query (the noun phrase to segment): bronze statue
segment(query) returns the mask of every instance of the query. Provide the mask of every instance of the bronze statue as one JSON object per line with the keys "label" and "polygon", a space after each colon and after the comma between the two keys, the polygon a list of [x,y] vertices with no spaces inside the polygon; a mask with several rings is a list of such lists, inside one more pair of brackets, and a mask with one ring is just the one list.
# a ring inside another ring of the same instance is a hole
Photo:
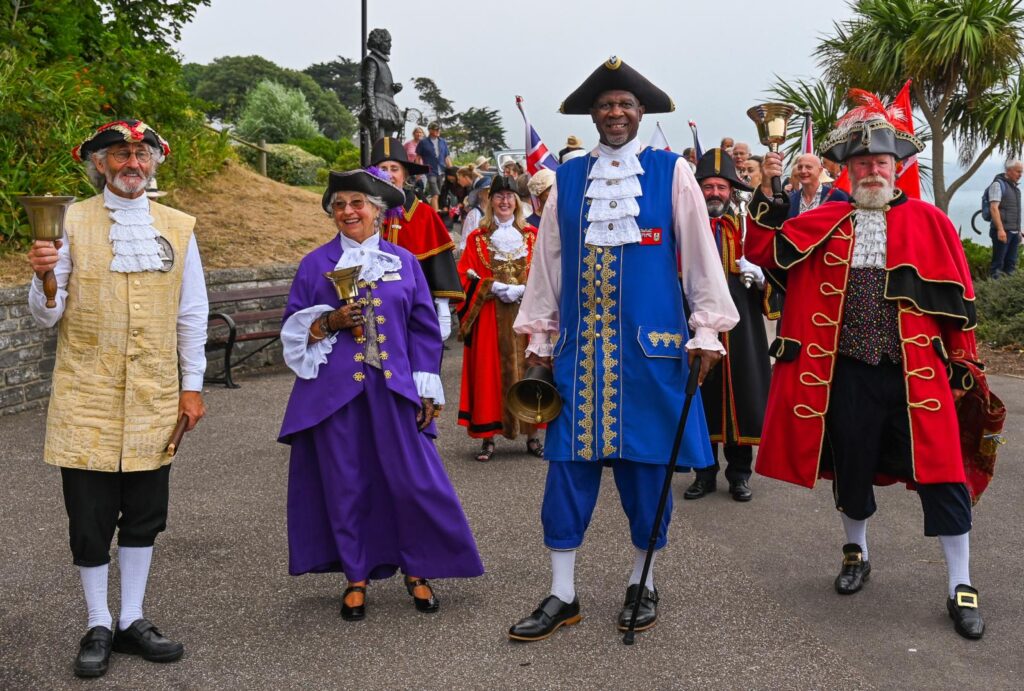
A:
{"label": "bronze statue", "polygon": [[394,83],[388,62],[391,48],[391,36],[388,30],[377,28],[370,32],[367,39],[368,53],[362,64],[363,109],[360,115],[360,121],[369,134],[369,143],[375,142],[386,136],[397,136],[401,130],[404,123],[404,118],[394,99],[394,95],[402,89],[402,83]]}

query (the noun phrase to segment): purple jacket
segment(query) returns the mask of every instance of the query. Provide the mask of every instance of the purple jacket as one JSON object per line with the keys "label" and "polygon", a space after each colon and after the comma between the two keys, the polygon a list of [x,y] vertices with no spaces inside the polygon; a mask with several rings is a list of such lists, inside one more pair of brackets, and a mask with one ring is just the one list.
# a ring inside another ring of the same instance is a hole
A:
{"label": "purple jacket", "polygon": [[[419,408],[420,402],[412,372],[417,371],[439,374],[442,355],[442,343],[437,316],[424,275],[416,258],[406,250],[382,239],[379,250],[400,256],[401,261],[400,280],[378,280],[371,294],[381,302],[373,308],[378,319],[377,330],[385,339],[379,344],[383,354],[388,353],[382,363],[388,389],[410,400]],[[284,416],[278,440],[288,444],[292,435],[317,425],[347,404],[363,391],[363,375],[373,368],[355,359],[365,346],[356,343],[350,331],[342,330],[325,363],[319,366],[317,378],[310,380],[296,379]],[[302,309],[321,304],[337,307],[341,305],[332,282],[323,275],[334,269],[342,253],[340,240],[336,237],[303,258],[293,281],[283,320]],[[425,432],[431,436],[437,436],[432,422]]]}

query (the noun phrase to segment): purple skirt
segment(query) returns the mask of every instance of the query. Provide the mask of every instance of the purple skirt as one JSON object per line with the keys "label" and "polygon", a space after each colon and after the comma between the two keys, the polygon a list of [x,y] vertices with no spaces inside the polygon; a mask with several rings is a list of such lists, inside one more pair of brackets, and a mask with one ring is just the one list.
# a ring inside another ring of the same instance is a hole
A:
{"label": "purple skirt", "polygon": [[388,578],[400,569],[406,574],[424,578],[472,577],[481,575],[484,569],[466,518],[432,439],[416,429],[417,407],[407,399],[390,392],[380,371],[367,366],[364,392],[316,426],[295,434],[291,439],[288,502],[289,574],[343,572],[350,581]]}

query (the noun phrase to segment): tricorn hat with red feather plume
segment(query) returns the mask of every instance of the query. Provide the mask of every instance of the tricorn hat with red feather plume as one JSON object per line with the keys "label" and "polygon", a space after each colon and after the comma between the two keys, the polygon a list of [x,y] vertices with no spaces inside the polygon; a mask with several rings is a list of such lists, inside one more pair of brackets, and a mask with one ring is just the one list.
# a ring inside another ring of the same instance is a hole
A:
{"label": "tricorn hat with red feather plume", "polygon": [[75,160],[80,162],[87,158],[91,153],[120,142],[135,143],[145,143],[160,149],[166,157],[170,152],[170,148],[167,142],[149,126],[140,120],[128,119],[110,122],[100,126],[88,139],[72,149],[72,155]]}
{"label": "tricorn hat with red feather plume", "polygon": [[910,122],[911,114],[896,106],[887,108],[875,94],[859,89],[850,89],[849,100],[859,104],[836,122],[835,128],[825,138],[820,147],[822,156],[837,163],[844,163],[853,156],[876,154],[890,154],[900,161],[921,152],[924,147],[923,143],[912,134],[903,130],[903,125]]}

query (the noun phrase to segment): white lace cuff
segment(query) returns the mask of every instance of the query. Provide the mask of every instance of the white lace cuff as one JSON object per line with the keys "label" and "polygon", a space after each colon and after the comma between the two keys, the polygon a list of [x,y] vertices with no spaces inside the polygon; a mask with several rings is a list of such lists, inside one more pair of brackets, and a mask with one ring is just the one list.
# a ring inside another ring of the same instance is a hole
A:
{"label": "white lace cuff", "polygon": [[715,351],[725,355],[726,351],[718,337],[718,333],[713,329],[706,327],[698,327],[695,331],[694,336],[687,342],[685,346],[687,350],[699,350]]}
{"label": "white lace cuff", "polygon": [[540,357],[550,357],[553,355],[554,343],[551,342],[551,333],[543,332],[545,333],[532,333],[530,337],[530,341],[526,349],[527,353],[533,353]]}
{"label": "white lace cuff", "polygon": [[429,398],[434,400],[435,404],[444,405],[445,401],[443,387],[439,374],[417,371],[412,372],[418,395],[422,398]]}
{"label": "white lace cuff", "polygon": [[324,313],[332,312],[334,308],[326,305],[317,305],[293,313],[284,323],[281,330],[281,338],[285,363],[300,379],[314,379],[318,373],[319,366],[327,362],[327,356],[332,350],[337,337],[333,334],[318,342],[310,343],[309,330],[313,322]]}

